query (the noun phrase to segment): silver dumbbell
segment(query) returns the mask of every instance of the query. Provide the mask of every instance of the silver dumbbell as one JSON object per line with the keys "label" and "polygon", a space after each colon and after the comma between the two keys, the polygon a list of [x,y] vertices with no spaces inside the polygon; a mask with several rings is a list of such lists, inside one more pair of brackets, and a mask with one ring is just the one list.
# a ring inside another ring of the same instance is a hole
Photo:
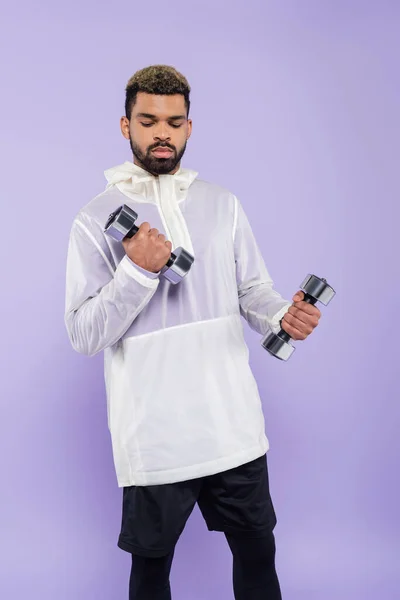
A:
{"label": "silver dumbbell", "polygon": [[[122,241],[125,237],[130,238],[136,234],[139,228],[135,224],[138,217],[136,212],[126,205],[122,205],[109,215],[104,231],[109,236],[118,241]],[[161,273],[170,283],[175,284],[179,283],[188,273],[194,261],[194,257],[182,247],[178,247],[171,255],[168,261],[161,271]]]}
{"label": "silver dumbbell", "polygon": [[[335,294],[334,289],[327,283],[326,279],[320,278],[314,275],[309,274],[301,284],[300,289],[304,291],[304,301],[313,305],[319,300],[325,307],[331,301]],[[270,332],[263,338],[261,344],[270,354],[281,360],[287,361],[296,349],[288,341],[292,338],[282,327],[277,334]]]}

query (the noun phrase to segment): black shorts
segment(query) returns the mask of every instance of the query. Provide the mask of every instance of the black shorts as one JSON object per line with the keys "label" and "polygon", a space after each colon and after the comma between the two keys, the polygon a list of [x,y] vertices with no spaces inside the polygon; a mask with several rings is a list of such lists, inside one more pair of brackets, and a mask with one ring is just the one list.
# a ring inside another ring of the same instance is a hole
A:
{"label": "black shorts", "polygon": [[209,531],[220,531],[248,537],[260,537],[273,530],[277,521],[270,495],[266,453],[260,457],[238,467],[213,475],[171,484],[143,486],[131,486],[123,488],[123,501],[121,530],[118,541],[118,547],[130,553],[148,557],[159,557],[169,554],[174,548],[197,501]]}

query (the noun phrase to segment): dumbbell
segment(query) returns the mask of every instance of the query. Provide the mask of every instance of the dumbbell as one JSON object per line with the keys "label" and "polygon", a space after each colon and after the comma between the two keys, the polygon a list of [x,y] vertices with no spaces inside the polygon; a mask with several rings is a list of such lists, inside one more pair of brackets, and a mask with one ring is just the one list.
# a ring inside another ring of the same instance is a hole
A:
{"label": "dumbbell", "polygon": [[[326,279],[309,274],[300,285],[300,289],[304,291],[304,301],[313,305],[318,301],[326,306],[331,301],[335,294],[334,289],[327,283]],[[279,359],[284,361],[288,360],[296,348],[289,343],[290,336],[282,327],[277,334],[271,331],[263,338],[261,344],[269,353]]]}
{"label": "dumbbell", "polygon": [[[125,237],[130,238],[134,236],[139,229],[135,223],[139,215],[128,206],[124,204],[109,215],[104,231],[109,236],[118,241],[122,241]],[[166,265],[162,268],[161,273],[170,283],[175,284],[179,283],[188,273],[194,261],[194,257],[182,247],[178,247],[171,255]]]}

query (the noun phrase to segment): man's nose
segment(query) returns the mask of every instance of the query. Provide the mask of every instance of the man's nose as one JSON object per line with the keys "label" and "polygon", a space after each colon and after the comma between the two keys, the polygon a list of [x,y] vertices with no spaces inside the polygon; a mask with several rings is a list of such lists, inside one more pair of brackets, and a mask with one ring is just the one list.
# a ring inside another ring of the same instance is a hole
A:
{"label": "man's nose", "polygon": [[170,133],[167,126],[163,123],[159,123],[155,129],[154,136],[155,139],[164,140],[170,139]]}

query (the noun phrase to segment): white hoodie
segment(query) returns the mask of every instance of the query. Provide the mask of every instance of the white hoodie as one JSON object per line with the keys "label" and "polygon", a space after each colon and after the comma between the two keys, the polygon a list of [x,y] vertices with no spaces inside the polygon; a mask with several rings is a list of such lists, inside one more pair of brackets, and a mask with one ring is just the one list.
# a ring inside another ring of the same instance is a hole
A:
{"label": "white hoodie", "polygon": [[[105,172],[107,188],[80,210],[72,224],[67,255],[65,323],[72,346],[78,352],[91,356],[103,350],[108,419],[118,486],[142,486],[177,482],[213,474],[241,465],[264,454],[269,447],[258,388],[249,365],[249,353],[243,335],[241,314],[258,334],[279,330],[279,321],[292,304],[276,292],[241,204],[233,194],[219,186],[199,179],[197,172],[182,168],[175,174],[155,177],[130,161]],[[182,245],[195,259],[189,274],[177,286],[135,265],[125,253],[123,245],[103,233],[108,215],[123,203],[138,212],[138,224],[147,221],[165,235],[174,248]]]}

